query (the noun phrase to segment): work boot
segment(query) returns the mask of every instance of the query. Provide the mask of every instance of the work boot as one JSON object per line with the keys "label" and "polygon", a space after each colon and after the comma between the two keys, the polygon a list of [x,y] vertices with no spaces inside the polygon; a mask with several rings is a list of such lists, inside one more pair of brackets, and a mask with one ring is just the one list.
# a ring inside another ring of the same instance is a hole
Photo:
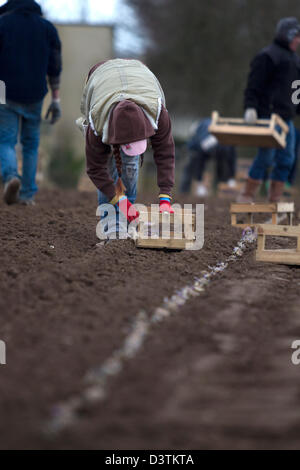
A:
{"label": "work boot", "polygon": [[244,188],[242,192],[238,195],[237,199],[237,203],[253,203],[254,201],[255,195],[261,183],[261,181],[259,180],[253,179],[250,177],[248,177]]}
{"label": "work boot", "polygon": [[18,202],[19,198],[20,181],[19,178],[15,177],[9,181],[5,184],[3,197],[5,202],[9,205],[13,204]]}
{"label": "work boot", "polygon": [[284,182],[272,180],[271,183],[269,193],[269,202],[279,202],[283,193],[284,186]]}

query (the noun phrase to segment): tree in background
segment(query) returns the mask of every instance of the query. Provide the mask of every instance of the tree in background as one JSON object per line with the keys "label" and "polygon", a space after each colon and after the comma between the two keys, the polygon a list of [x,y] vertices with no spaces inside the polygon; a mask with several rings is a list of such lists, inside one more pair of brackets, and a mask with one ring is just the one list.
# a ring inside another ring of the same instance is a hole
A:
{"label": "tree in background", "polygon": [[144,59],[147,64],[159,78],[166,93],[168,107],[171,111],[189,115],[202,116],[209,115],[215,108],[225,115],[241,115],[243,110],[243,92],[245,87],[250,61],[259,49],[269,44],[273,39],[276,25],[279,19],[285,16],[297,16],[299,11],[299,0],[149,0],[126,0],[128,5],[134,9],[139,19],[143,34],[149,39]]}

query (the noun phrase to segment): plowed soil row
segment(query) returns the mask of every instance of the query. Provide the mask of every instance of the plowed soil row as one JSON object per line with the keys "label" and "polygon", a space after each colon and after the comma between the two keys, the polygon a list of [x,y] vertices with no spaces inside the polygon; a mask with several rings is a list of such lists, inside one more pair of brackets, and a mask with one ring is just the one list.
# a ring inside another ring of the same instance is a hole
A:
{"label": "plowed soil row", "polygon": [[229,202],[210,198],[205,205],[205,242],[203,250],[174,252],[137,249],[130,240],[113,242],[102,248],[96,247],[96,198],[89,193],[41,191],[36,207],[5,206],[0,202],[0,313],[0,339],[7,343],[7,364],[0,367],[0,448],[146,449],[267,448],[297,448],[299,444],[300,420],[300,368],[291,363],[291,342],[300,338],[300,268],[256,263],[254,259],[254,245],[241,258],[212,280],[205,292],[182,307],[180,312],[153,327],[137,357],[128,362],[123,371],[110,382],[106,400],[87,410],[73,427],[48,440],[41,431],[55,404],[82,392],[84,377],[87,371],[102,364],[119,347],[130,331],[138,311],[143,309],[150,313],[177,289],[190,284],[204,269],[228,258],[242,233],[229,225]]}

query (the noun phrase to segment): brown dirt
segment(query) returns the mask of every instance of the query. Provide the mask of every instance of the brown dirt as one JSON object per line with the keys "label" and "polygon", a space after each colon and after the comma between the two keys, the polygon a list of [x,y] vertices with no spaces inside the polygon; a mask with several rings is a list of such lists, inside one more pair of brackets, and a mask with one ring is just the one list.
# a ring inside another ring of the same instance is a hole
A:
{"label": "brown dirt", "polygon": [[291,342],[300,338],[300,268],[254,262],[254,246],[248,249],[242,259],[230,264],[227,270],[214,278],[205,292],[182,307],[179,313],[154,326],[137,356],[126,363],[123,371],[109,382],[107,399],[88,408],[73,427],[50,439],[43,435],[42,430],[54,405],[81,392],[84,387],[83,379],[87,371],[102,364],[120,346],[130,330],[137,313],[141,308],[150,313],[178,288],[188,284],[208,266],[227,259],[242,233],[229,225],[228,200],[209,200],[205,208],[205,245],[201,251],[170,252],[136,249],[130,241],[113,242],[104,248],[96,248],[95,196],[88,193],[41,191],[36,207],[8,207],[0,203],[1,268],[0,275],[0,338],[7,344],[7,365],[0,367],[0,449],[30,448],[109,449],[229,449],[298,448],[300,429],[300,368],[291,364]]}

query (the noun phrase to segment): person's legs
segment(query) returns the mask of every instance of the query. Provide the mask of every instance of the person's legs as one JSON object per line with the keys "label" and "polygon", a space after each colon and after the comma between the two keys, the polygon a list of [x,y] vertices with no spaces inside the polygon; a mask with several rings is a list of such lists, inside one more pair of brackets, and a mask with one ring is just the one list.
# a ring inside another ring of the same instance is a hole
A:
{"label": "person's legs", "polygon": [[36,183],[36,175],[38,159],[38,151],[40,139],[40,128],[41,116],[42,102],[38,102],[32,104],[23,106],[23,113],[21,125],[21,141],[23,148],[23,161],[22,184],[20,192],[20,199],[24,201],[31,201],[38,189]]}
{"label": "person's legs", "polygon": [[126,195],[131,204],[135,203],[137,192],[137,187],[139,172],[139,168],[140,156],[136,156],[132,157],[122,153],[122,180],[126,188]]}
{"label": "person's legs", "polygon": [[208,152],[206,152],[201,149],[200,150],[198,153],[198,158],[196,159],[195,166],[195,177],[198,182],[202,182],[203,178],[203,175],[206,167],[207,161],[208,161],[210,157],[210,153]]}
{"label": "person's legs", "polygon": [[217,148],[215,149],[216,167],[216,184],[220,183],[220,182],[224,183],[228,181],[229,180],[228,155],[228,148],[224,145],[218,144]]}
{"label": "person's legs", "polygon": [[[122,180],[126,188],[126,192],[125,193],[129,201],[133,204],[135,203],[137,191],[137,186],[139,171],[139,166],[140,156],[131,157],[126,155],[121,151],[122,159]],[[103,229],[108,234],[107,230],[110,228],[110,232],[127,232],[127,224],[120,215],[117,206],[116,208],[116,224],[112,223],[108,224],[109,221],[106,220],[106,223]],[[116,166],[114,157],[112,156],[109,162],[108,169],[109,173],[115,184],[118,179],[118,174]],[[98,189],[98,201],[99,205],[109,203],[108,198]],[[105,213],[101,219],[107,218],[107,213]]]}
{"label": "person's legs", "polygon": [[251,203],[254,201],[255,195],[261,183],[265,176],[267,170],[273,164],[275,153],[275,149],[269,148],[259,148],[257,155],[250,169],[248,178],[242,193],[238,196],[237,201],[239,203]]}
{"label": "person's legs", "polygon": [[288,181],[289,185],[294,185],[296,178],[297,174],[299,157],[300,149],[300,130],[295,128],[295,145],[294,149],[295,153],[295,157],[293,165],[289,174]]}
{"label": "person's legs", "polygon": [[290,186],[293,186],[295,182],[297,173],[299,156],[299,152],[296,152],[295,155],[295,159],[293,164],[287,181]]}
{"label": "person's legs", "polygon": [[[114,158],[112,155],[110,158],[109,156],[108,167],[108,172],[111,177],[114,180],[115,184],[118,178],[117,171]],[[98,201],[99,205],[109,203],[109,201],[107,197],[102,191],[98,190],[97,189]]]}
{"label": "person's legs", "polygon": [[275,153],[274,164],[273,170],[271,174],[271,180],[283,182],[287,181],[295,160],[295,129],[294,125],[292,121],[288,122],[289,127],[289,131],[287,135],[286,142],[286,147],[283,149],[277,149]]}
{"label": "person's legs", "polygon": [[264,178],[267,170],[273,165],[276,149],[270,148],[259,148],[257,155],[253,162],[249,171],[249,175],[253,180],[257,180],[262,181]]}
{"label": "person's legs", "polygon": [[288,123],[289,127],[289,131],[287,135],[285,148],[276,150],[274,161],[275,163],[271,175],[271,182],[269,194],[269,202],[279,202],[283,192],[285,182],[287,182],[292,168],[295,160],[295,128],[293,122],[289,121]]}
{"label": "person's legs", "polygon": [[237,157],[236,148],[232,146],[228,146],[228,179],[231,180],[235,179],[236,175]]}
{"label": "person's legs", "polygon": [[15,148],[18,139],[19,121],[19,114],[8,104],[4,105],[0,105],[0,160],[1,172],[3,183],[6,183],[12,179],[18,177],[18,168]]}
{"label": "person's legs", "polygon": [[[137,186],[139,171],[139,166],[140,156],[131,157],[126,155],[121,151],[122,159],[122,180],[126,188],[126,196],[133,205],[136,199],[137,190]],[[118,174],[116,166],[114,157],[112,156],[109,162],[108,171],[115,184],[117,183],[118,178]],[[98,189],[98,199],[99,205],[109,202],[108,198]]]}
{"label": "person's legs", "polygon": [[192,181],[195,176],[195,169],[198,162],[199,152],[191,150],[188,157],[188,161],[183,170],[182,181],[181,179],[180,187],[180,191],[183,193],[189,193],[191,186]]}
{"label": "person's legs", "polygon": [[[118,232],[119,228],[119,224],[117,219],[114,220],[108,219],[108,213],[107,211],[102,214],[100,218],[101,223],[101,227],[102,232],[109,236],[109,233],[114,233]],[[108,172],[111,177],[114,181],[116,183],[118,176],[117,170],[114,157],[110,156],[108,163]],[[108,197],[101,191],[97,189],[98,201],[99,206],[110,203]],[[115,215],[118,215],[118,208],[116,208]]]}
{"label": "person's legs", "polygon": [[203,177],[207,162],[211,156],[215,154],[215,149],[211,149],[210,151],[204,151],[200,149],[195,159],[193,171],[193,175],[197,183],[196,186],[195,191],[195,195],[199,197],[205,197],[208,195],[208,191],[206,186],[203,182]]}
{"label": "person's legs", "polygon": [[234,147],[226,145],[219,144],[216,149],[216,156],[217,172],[216,170],[217,178],[217,183],[222,182],[226,182],[235,180],[236,166],[236,151]]}

